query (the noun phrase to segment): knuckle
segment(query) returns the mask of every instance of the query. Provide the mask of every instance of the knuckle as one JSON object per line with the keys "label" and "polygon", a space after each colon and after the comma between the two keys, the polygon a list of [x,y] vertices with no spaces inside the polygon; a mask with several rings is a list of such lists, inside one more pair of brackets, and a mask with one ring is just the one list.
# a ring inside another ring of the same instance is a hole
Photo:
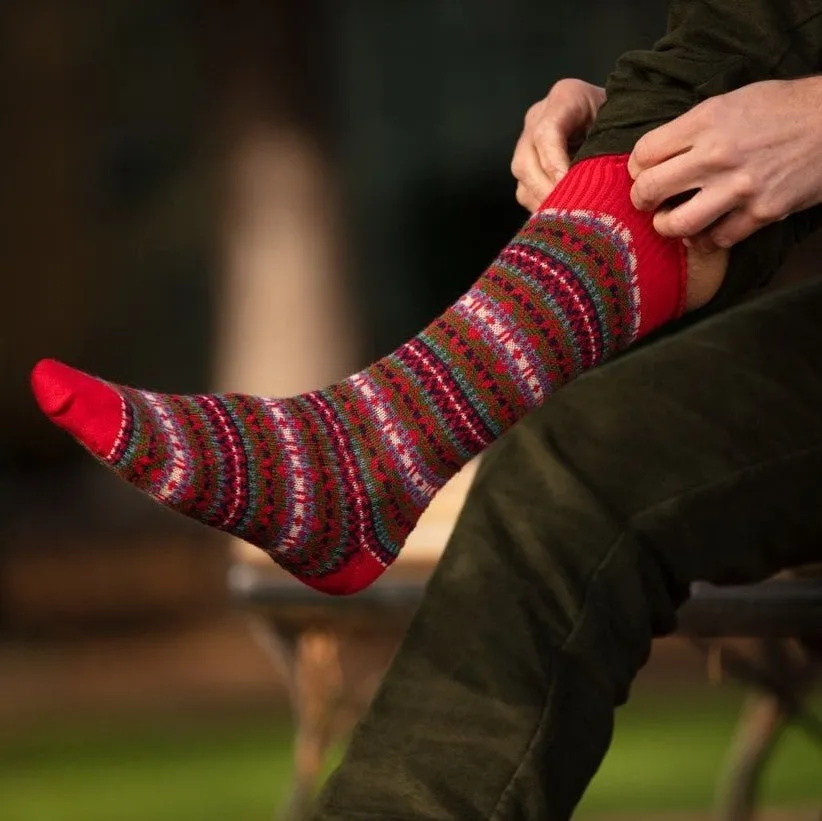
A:
{"label": "knuckle", "polygon": [[729,115],[726,104],[721,95],[703,101],[699,104],[686,115],[692,119],[693,123],[699,130],[712,135],[723,132],[728,127]]}
{"label": "knuckle", "polygon": [[562,95],[575,92],[578,88],[580,84],[580,81],[574,78],[561,78],[552,85],[548,97]]}
{"label": "knuckle", "polygon": [[645,167],[651,164],[652,160],[652,146],[651,141],[647,135],[640,138],[635,145],[632,153],[637,164],[641,167]]}
{"label": "knuckle", "polygon": [[710,168],[717,169],[723,169],[731,167],[735,164],[735,152],[733,148],[729,143],[719,140],[712,140],[705,148],[705,157],[706,163]]}
{"label": "knuckle", "polygon": [[778,221],[782,218],[783,214],[782,210],[777,203],[763,199],[756,199],[750,205],[748,211],[751,218],[759,225],[767,224]]}
{"label": "knuckle", "polygon": [[641,210],[652,207],[655,202],[655,197],[656,187],[653,179],[646,176],[640,176],[634,184],[632,194],[632,199],[635,206]]}
{"label": "knuckle", "polygon": [[722,100],[718,97],[712,97],[705,100],[698,105],[691,111],[691,115],[703,126],[711,126],[722,120]]}
{"label": "knuckle", "polygon": [[535,121],[539,119],[543,109],[543,105],[544,101],[538,101],[529,107],[526,112],[524,120],[526,127],[531,126]]}
{"label": "knuckle", "polygon": [[740,198],[747,199],[753,197],[756,192],[756,182],[751,171],[741,171],[736,174],[734,182],[734,187],[736,195]]}

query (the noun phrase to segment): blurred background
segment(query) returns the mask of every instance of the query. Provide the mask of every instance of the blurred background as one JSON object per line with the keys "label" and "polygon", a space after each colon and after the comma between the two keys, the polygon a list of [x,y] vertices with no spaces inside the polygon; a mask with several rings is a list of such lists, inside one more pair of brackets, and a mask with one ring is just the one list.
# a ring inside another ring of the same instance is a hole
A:
{"label": "blurred background", "polygon": [[[249,560],[223,539],[157,508],[111,477],[40,416],[28,395],[28,370],[40,356],[53,356],[122,382],[176,393],[214,389],[288,394],[317,387],[343,376],[406,339],[463,291],[523,219],[508,166],[525,111],[562,75],[602,82],[621,51],[650,44],[664,29],[665,5],[657,0],[348,0],[344,3],[321,0],[5,0],[0,5],[0,283],[0,818],[7,821],[267,819],[287,802],[292,780],[293,728],[288,682],[248,613],[232,604],[225,584],[230,564]],[[733,689],[708,688],[701,657],[675,640],[660,645],[630,707],[621,712],[615,746],[579,815],[704,811],[710,799],[741,696]],[[766,802],[792,811],[818,796],[818,760],[792,737],[767,776]],[[356,657],[368,691],[401,632],[401,626]]]}

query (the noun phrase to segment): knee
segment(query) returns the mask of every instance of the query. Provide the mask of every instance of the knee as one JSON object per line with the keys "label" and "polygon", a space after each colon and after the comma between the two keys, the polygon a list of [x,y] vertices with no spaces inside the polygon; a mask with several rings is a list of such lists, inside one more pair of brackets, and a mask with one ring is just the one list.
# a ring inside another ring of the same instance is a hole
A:
{"label": "knee", "polygon": [[641,534],[634,530],[616,495],[605,493],[601,482],[591,482],[570,449],[557,447],[557,432],[545,418],[526,421],[498,444],[480,469],[448,553],[462,552],[467,565],[494,585],[508,585],[522,608],[526,608],[546,650],[566,652],[622,701],[636,672],[647,659],[652,635],[672,628],[674,607],[663,569]]}

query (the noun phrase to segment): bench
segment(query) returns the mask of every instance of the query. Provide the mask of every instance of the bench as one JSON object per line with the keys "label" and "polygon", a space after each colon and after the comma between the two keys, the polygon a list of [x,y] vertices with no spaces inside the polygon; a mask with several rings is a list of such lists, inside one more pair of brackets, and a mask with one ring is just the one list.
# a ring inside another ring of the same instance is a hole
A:
{"label": "bench", "polygon": [[[470,468],[450,483],[434,501],[411,538],[400,560],[374,585],[352,596],[330,597],[307,588],[270,564],[245,552],[229,573],[228,586],[234,603],[248,611],[253,634],[280,671],[288,689],[295,721],[294,781],[285,816],[290,821],[303,817],[311,802],[331,748],[346,735],[368,703],[421,598],[426,583],[454,523],[471,478]],[[718,587],[703,583],[693,585],[690,597],[678,613],[678,634],[687,637],[706,654],[711,676],[729,675],[749,685],[752,694],[744,707],[719,785],[718,800],[720,815],[725,821],[748,821],[752,816],[760,774],[783,729],[791,722],[801,727],[822,744],[822,724],[805,709],[806,698],[818,675],[822,653],[822,576],[778,578],[755,585]],[[755,640],[741,647],[737,636]]]}
{"label": "bench", "polygon": [[[332,599],[285,577],[240,563],[230,571],[229,586],[234,602],[251,611],[256,636],[281,669],[289,688],[296,725],[295,748],[295,780],[287,817],[297,819],[304,813],[320,777],[328,750],[344,736],[365,706],[423,593],[424,579],[412,573],[381,581],[354,596]],[[701,583],[693,586],[692,595],[679,612],[679,633],[692,638],[723,671],[751,686],[753,694],[744,709],[720,785],[720,816],[728,821],[746,821],[752,817],[759,777],[779,735],[790,722],[803,727],[822,745],[822,723],[804,709],[804,701],[819,672],[818,648],[822,646],[822,579],[776,579],[756,585],[720,587]],[[755,653],[744,653],[732,645],[714,644],[717,637],[756,637],[759,641]]]}

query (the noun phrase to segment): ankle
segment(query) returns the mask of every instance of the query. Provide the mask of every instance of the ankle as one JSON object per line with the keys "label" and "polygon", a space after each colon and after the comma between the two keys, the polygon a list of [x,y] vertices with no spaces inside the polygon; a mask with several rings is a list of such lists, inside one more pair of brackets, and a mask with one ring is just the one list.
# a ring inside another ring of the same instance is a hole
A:
{"label": "ankle", "polygon": [[691,248],[686,252],[687,268],[685,310],[690,311],[703,307],[716,295],[723,281],[728,268],[729,254],[728,250],[722,250],[711,253],[707,253]]}

